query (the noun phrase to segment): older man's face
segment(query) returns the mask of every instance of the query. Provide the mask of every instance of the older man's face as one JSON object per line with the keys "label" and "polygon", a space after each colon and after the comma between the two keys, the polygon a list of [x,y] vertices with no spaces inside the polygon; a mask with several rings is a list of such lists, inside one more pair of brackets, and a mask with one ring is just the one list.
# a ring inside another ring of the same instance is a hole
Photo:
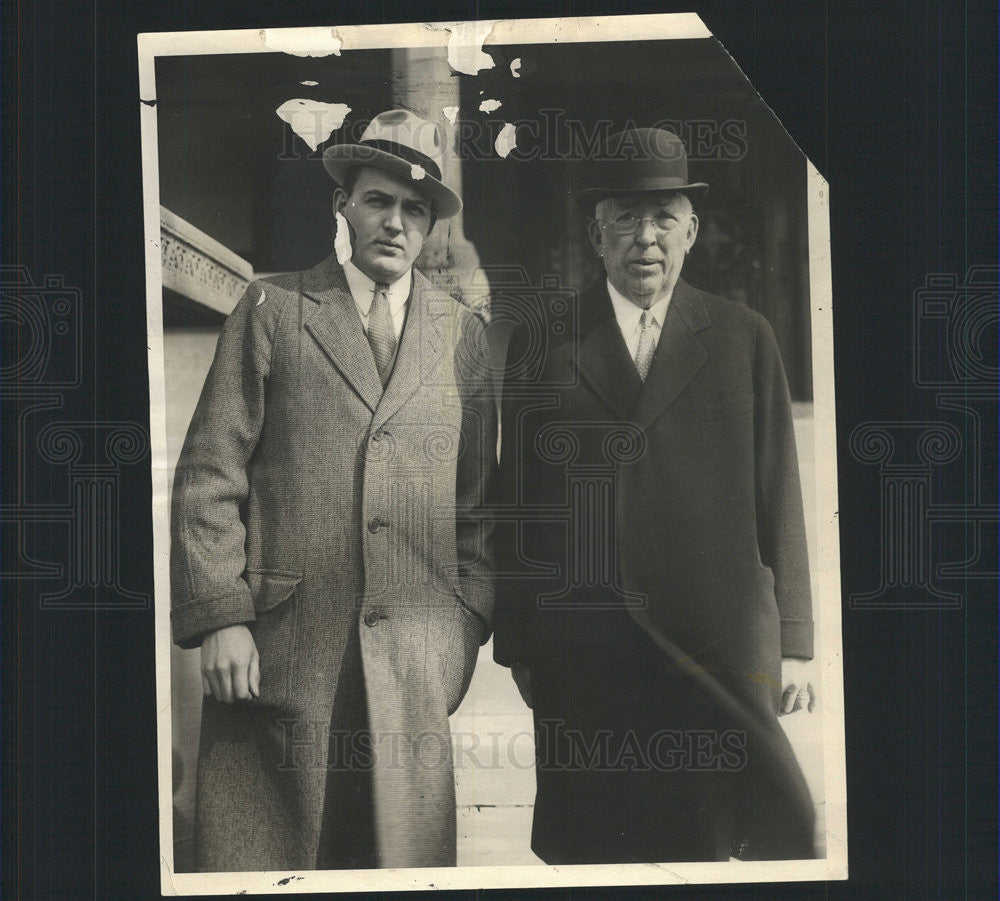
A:
{"label": "older man's face", "polygon": [[611,284],[628,299],[644,309],[670,295],[680,274],[686,254],[695,241],[699,223],[686,196],[675,193],[654,193],[609,198],[598,203],[589,231],[593,246],[601,256]]}
{"label": "older man's face", "polygon": [[352,229],[353,263],[373,281],[391,284],[408,271],[420,253],[425,239],[433,223],[431,203],[423,193],[386,172],[365,166],[359,173],[350,196],[341,187],[334,193],[334,208],[346,218]]}

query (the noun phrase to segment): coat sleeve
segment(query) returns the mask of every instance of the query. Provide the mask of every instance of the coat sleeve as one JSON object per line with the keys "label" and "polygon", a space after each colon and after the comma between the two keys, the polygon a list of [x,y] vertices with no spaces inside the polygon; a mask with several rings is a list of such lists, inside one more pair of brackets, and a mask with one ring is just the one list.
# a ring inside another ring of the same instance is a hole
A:
{"label": "coat sleeve", "polygon": [[208,633],[227,626],[256,619],[251,591],[244,578],[246,531],[241,513],[248,496],[248,464],[259,439],[265,415],[265,396],[274,330],[273,303],[266,308],[258,303],[264,295],[263,284],[252,283],[223,326],[214,357],[177,464],[172,492],[170,569],[171,583],[171,621],[174,641],[183,648],[197,647]]}
{"label": "coat sleeve", "polygon": [[789,392],[777,345],[770,325],[761,317],[757,326],[754,365],[755,411],[755,458],[758,543],[762,562],[772,569],[780,622],[782,656],[811,659],[813,655],[813,627],[811,594],[802,499]]}
{"label": "coat sleeve", "polygon": [[[522,570],[517,546],[518,530],[516,521],[505,521],[499,533],[496,547],[498,570],[494,642],[494,661],[507,667],[526,660],[531,617],[530,591],[519,574]],[[525,329],[518,328],[512,334],[508,345],[501,408],[501,446],[499,475],[494,502],[498,510],[516,512],[519,508],[518,474],[520,470],[519,461],[526,460],[519,427],[520,413],[529,379],[521,361],[525,359],[528,337]]]}
{"label": "coat sleeve", "polygon": [[477,314],[463,311],[459,347],[456,355],[455,376],[462,404],[461,433],[456,475],[456,541],[461,595],[467,606],[484,621],[483,644],[489,637],[493,627],[495,565],[493,523],[488,511],[488,502],[493,493],[497,467],[497,411],[489,349],[483,324]]}

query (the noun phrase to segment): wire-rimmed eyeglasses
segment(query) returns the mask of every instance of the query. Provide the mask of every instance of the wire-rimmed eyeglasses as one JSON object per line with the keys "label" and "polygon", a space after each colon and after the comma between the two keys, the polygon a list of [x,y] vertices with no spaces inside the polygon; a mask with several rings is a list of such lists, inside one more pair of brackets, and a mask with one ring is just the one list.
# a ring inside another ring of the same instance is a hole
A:
{"label": "wire-rimmed eyeglasses", "polygon": [[666,211],[662,211],[654,216],[640,217],[631,211],[624,211],[609,222],[599,222],[601,229],[609,229],[621,236],[632,235],[638,231],[642,223],[647,221],[652,222],[655,230],[660,233],[668,232],[676,226],[680,221],[678,217]]}

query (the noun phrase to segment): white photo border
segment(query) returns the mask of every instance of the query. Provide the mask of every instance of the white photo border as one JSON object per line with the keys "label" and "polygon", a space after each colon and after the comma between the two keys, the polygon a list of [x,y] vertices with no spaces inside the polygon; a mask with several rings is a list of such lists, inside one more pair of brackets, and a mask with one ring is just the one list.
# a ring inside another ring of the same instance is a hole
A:
{"label": "white photo border", "polygon": [[[445,869],[207,873],[174,873],[172,801],[172,769],[167,428],[164,366],[159,177],[155,72],[156,57],[272,52],[286,41],[337,39],[342,50],[445,47],[457,23],[403,24],[139,34],[138,44],[147,288],[155,598],[156,685],[161,884],[163,894],[276,893],[492,888],[525,888],[831,880],[847,879],[847,819],[834,381],[828,185],[812,164],[807,162],[809,261],[814,399],[817,559],[812,561],[818,643],[816,656],[822,667],[823,696],[818,713],[823,728],[826,854],[824,859],[780,862],[688,863],[585,866],[462,867]],[[695,13],[555,19],[522,19],[494,21],[484,45],[702,39],[713,36]]]}

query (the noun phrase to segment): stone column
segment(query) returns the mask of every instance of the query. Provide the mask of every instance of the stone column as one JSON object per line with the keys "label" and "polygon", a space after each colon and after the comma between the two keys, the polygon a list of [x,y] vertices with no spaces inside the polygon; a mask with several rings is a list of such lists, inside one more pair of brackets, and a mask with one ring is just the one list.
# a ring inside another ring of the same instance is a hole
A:
{"label": "stone column", "polygon": [[[444,181],[455,191],[462,195],[461,161],[457,155],[456,127],[448,121],[442,109],[447,106],[460,107],[459,75],[454,75],[448,63],[445,48],[393,49],[391,69],[392,102],[440,124],[444,131],[445,170]],[[475,306],[485,300],[488,293],[488,283],[483,273],[479,272],[480,262],[475,246],[464,235],[463,216],[461,212],[453,218],[439,222],[429,237],[415,265],[434,282],[459,297],[468,305]]]}

